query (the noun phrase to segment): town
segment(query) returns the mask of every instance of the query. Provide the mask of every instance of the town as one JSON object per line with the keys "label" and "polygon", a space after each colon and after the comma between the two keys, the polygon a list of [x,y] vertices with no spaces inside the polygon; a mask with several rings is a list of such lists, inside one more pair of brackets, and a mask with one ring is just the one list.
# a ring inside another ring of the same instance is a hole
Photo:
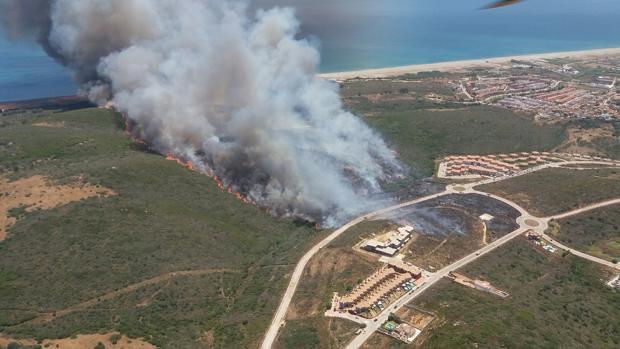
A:
{"label": "town", "polygon": [[[526,61],[513,60],[510,66],[503,66],[494,71],[462,78],[451,83],[457,94],[458,99],[466,103],[474,103],[494,105],[519,111],[534,115],[536,120],[542,122],[555,122],[563,120],[596,118],[607,120],[615,120],[620,118],[620,94],[617,90],[618,75],[602,75],[594,74],[589,78],[576,79],[584,73],[570,64],[564,64],[559,67],[544,60]],[[614,66],[603,58],[593,64],[599,66]]]}

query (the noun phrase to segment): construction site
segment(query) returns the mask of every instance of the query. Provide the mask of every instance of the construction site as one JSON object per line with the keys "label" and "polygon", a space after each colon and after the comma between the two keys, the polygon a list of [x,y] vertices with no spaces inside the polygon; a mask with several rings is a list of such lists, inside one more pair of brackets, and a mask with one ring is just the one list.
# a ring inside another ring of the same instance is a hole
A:
{"label": "construction site", "polygon": [[361,246],[361,249],[382,255],[392,257],[398,253],[405,244],[410,241],[414,228],[410,226],[403,226],[394,231],[391,231],[376,238],[365,241]]}
{"label": "construction site", "polygon": [[389,320],[383,323],[381,327],[378,330],[378,332],[389,336],[405,343],[410,344],[419,336],[422,331],[409,324],[396,319],[393,320]]}
{"label": "construction site", "polygon": [[615,289],[620,289],[620,275],[619,275],[615,277],[607,283],[608,286]]}
{"label": "construction site", "polygon": [[422,270],[413,265],[406,263],[398,259],[392,258],[387,260],[387,263],[364,280],[346,295],[340,296],[336,294],[333,302],[338,308],[333,310],[361,316],[365,318],[373,318],[378,315],[391,304],[405,294],[413,291],[418,288],[423,281],[423,274]]}
{"label": "construction site", "polygon": [[528,241],[542,248],[546,251],[550,253],[555,253],[558,249],[551,244],[544,240],[542,236],[532,231],[528,231],[525,235]]}
{"label": "construction site", "polygon": [[448,277],[457,283],[480,291],[489,293],[497,296],[501,298],[506,298],[510,295],[508,293],[498,289],[494,287],[487,281],[476,279],[472,279],[462,274],[455,272],[450,272]]}

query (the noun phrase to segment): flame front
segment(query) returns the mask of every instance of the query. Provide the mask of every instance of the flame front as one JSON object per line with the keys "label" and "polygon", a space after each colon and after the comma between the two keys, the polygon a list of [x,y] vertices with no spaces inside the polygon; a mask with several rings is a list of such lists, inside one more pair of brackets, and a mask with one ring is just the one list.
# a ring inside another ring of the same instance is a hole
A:
{"label": "flame front", "polygon": [[[237,192],[230,186],[226,186],[220,178],[216,175],[212,175],[206,171],[201,171],[199,172],[215,180],[219,189],[233,195],[239,200],[247,204],[258,206],[257,202],[244,195],[239,192]],[[124,113],[120,113],[123,119],[125,127],[124,132],[135,144],[146,145],[145,141],[137,137],[134,133],[130,122]],[[171,153],[165,153],[165,159],[169,161],[174,161],[178,164],[192,171],[198,171],[191,160],[185,161],[176,157]]]}

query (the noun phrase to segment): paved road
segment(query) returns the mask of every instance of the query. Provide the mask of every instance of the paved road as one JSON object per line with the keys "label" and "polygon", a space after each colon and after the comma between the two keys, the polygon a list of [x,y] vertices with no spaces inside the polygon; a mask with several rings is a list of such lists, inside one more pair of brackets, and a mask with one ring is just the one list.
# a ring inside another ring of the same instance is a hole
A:
{"label": "paved road", "polygon": [[[389,307],[389,311],[385,311],[377,317],[377,321],[370,322],[364,330],[347,345],[346,349],[357,349],[361,347],[384,322],[388,320],[389,313],[397,311],[405,305],[409,303],[452,271],[456,270],[472,262],[483,255],[490,252],[529,230],[535,231],[543,236],[559,247],[565,249],[578,256],[597,263],[614,268],[620,269],[620,266],[566,247],[554,241],[543,233],[547,229],[550,218],[539,218],[531,215],[524,209],[515,203],[504,198],[488,193],[478,191],[473,188],[481,184],[479,182],[460,186],[465,189],[460,192],[464,194],[478,194],[488,196],[505,203],[518,210],[522,215],[516,220],[520,227],[513,232],[495,241],[475,252],[433,274],[425,284],[413,293],[402,298]],[[557,216],[560,217],[566,217],[613,204],[620,203],[620,199],[616,199],[592,205]],[[539,170],[554,166],[540,166]],[[491,180],[487,180],[483,182],[491,182]]]}
{"label": "paved road", "polygon": [[562,244],[555,240],[547,234],[542,233],[543,238],[547,240],[552,244],[561,249],[568,251],[573,254],[577,256],[590,261],[596,263],[612,268],[620,270],[620,264],[616,263],[616,264],[602,259],[573,249]]}
{"label": "paved road", "polygon": [[538,225],[536,231],[543,233],[547,226],[547,220],[534,217],[514,202],[495,195],[475,190],[477,186],[501,181],[524,175],[545,169],[568,164],[609,164],[609,162],[593,161],[567,161],[560,163],[553,163],[537,166],[508,176],[483,180],[473,183],[461,185],[448,185],[445,191],[406,202],[379,210],[354,219],[335,231],[316,245],[304,255],[296,267],[284,295],[262,343],[261,349],[270,349],[275,341],[280,329],[284,324],[286,313],[304,270],[310,259],[321,249],[327,245],[351,227],[365,220],[375,218],[389,212],[449,194],[470,194],[474,193],[488,196],[505,203],[518,210],[521,214],[518,220],[520,227],[513,232],[485,246],[481,249],[431,275],[428,281],[413,293],[401,299],[391,306],[390,311],[385,311],[376,322],[370,322],[366,329],[348,345],[347,349],[359,348],[386,319],[390,312],[396,311],[430,287],[450,272],[463,266],[491,251],[532,228],[525,225],[526,220],[536,221]]}
{"label": "paved road", "polygon": [[306,266],[309,261],[319,250],[323,248],[347,230],[353,226],[360,223],[365,220],[376,217],[395,210],[439,197],[446,195],[455,193],[452,187],[448,187],[445,191],[406,202],[382,209],[366,215],[357,218],[347,223],[343,226],[335,231],[316,245],[304,255],[296,267],[291,277],[291,279],[266,335],[261,346],[262,349],[270,349],[275,341],[280,328],[284,323],[285,316],[300,279]]}
{"label": "paved road", "polygon": [[620,204],[620,199],[614,199],[590,205],[568,212],[546,218],[551,219],[558,220],[577,215],[588,211],[607,206],[618,204]]}
{"label": "paved road", "polygon": [[[613,263],[597,257],[576,250],[564,245],[543,232],[540,232],[543,237],[558,248],[568,251],[577,256],[598,264],[620,270],[620,263]],[[546,222],[552,219],[557,220],[581,214],[591,210],[613,205],[620,204],[620,199],[614,199],[591,205],[575,210],[561,214],[545,218]]]}
{"label": "paved road", "polygon": [[346,346],[346,349],[356,349],[361,347],[384,322],[388,320],[389,314],[396,311],[416,298],[421,294],[450,273],[450,272],[460,268],[501,246],[511,240],[527,231],[529,228],[525,226],[521,227],[509,234],[493,242],[479,250],[438,271],[432,274],[428,280],[422,286],[412,293],[401,298],[389,307],[389,311],[385,311],[377,317],[377,321],[369,322],[366,328]]}

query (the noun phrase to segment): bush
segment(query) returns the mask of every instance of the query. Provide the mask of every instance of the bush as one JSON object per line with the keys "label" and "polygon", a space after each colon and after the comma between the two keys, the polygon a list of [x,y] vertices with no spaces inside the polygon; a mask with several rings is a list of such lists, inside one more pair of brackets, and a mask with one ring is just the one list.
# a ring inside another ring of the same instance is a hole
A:
{"label": "bush", "polygon": [[404,321],[394,313],[390,313],[388,319],[390,321],[392,321],[398,324],[400,324]]}
{"label": "bush", "polygon": [[103,343],[99,342],[95,347],[94,349],[105,349],[105,345]]}
{"label": "bush", "polygon": [[116,345],[121,338],[121,335],[119,334],[115,334],[111,336],[110,337],[109,339],[111,343],[115,345],[115,343]]}
{"label": "bush", "polygon": [[7,349],[20,349],[22,347],[21,344],[14,342],[12,342],[8,344]]}

